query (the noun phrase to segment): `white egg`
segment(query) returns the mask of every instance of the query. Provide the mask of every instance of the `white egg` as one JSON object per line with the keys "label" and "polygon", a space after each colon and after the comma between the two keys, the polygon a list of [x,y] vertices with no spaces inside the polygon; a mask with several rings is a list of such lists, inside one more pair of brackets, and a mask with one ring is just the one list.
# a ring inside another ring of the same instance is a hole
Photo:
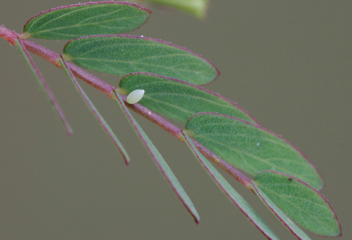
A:
{"label": "white egg", "polygon": [[146,90],[141,89],[137,89],[133,91],[127,96],[126,100],[128,104],[134,104],[138,102],[143,98],[145,91]]}

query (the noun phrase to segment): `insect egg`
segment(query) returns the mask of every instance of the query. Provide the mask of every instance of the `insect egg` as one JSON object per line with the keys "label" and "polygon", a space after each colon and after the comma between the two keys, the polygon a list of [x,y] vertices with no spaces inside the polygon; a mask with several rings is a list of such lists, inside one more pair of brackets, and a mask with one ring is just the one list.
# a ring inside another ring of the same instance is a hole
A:
{"label": "insect egg", "polygon": [[129,94],[128,95],[126,99],[127,103],[132,104],[134,104],[138,102],[143,98],[145,91],[146,90],[141,89],[137,89],[133,91]]}

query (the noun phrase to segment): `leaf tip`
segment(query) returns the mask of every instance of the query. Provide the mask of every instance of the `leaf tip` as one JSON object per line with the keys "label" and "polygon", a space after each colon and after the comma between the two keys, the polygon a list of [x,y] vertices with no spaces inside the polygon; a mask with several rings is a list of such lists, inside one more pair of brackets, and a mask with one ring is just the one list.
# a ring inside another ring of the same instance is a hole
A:
{"label": "leaf tip", "polygon": [[130,162],[130,158],[127,156],[123,156],[124,160],[126,166],[129,166]]}

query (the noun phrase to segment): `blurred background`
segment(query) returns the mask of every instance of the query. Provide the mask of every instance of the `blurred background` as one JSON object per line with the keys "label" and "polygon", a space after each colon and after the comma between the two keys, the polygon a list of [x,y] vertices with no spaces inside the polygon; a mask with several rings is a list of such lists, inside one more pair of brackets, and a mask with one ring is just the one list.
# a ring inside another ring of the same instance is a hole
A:
{"label": "blurred background", "polygon": [[[89,86],[82,84],[87,93],[125,145],[132,158],[131,164],[127,167],[109,139],[86,107],[62,71],[34,55],[34,59],[56,95],[74,130],[73,137],[67,137],[64,130],[15,47],[0,38],[0,70],[1,74],[0,103],[0,239],[8,240],[23,239],[127,239],[265,239],[217,187],[183,144],[150,122],[135,114],[137,119],[163,155],[193,201],[201,217],[200,225],[196,225],[179,200],[164,180],[114,101]],[[301,149],[319,169],[325,181],[325,187],[322,192],[334,207],[342,224],[343,236],[339,239],[352,239],[351,180],[352,139],[351,82],[352,73],[351,16],[352,3],[348,1],[239,1],[212,0],[206,20],[200,21],[183,13],[150,7],[153,12],[147,24],[133,34],[162,39],[187,48],[202,55],[214,63],[222,73],[218,80],[206,87],[236,102],[256,118],[262,126],[280,134]],[[37,0],[1,0],[0,24],[19,33],[27,19],[44,10],[62,5],[78,3],[72,0],[51,1]],[[282,239],[296,239],[272,215],[256,197],[233,179],[226,177]],[[48,41],[30,39],[60,53],[66,41]],[[118,86],[118,77],[100,74],[95,74],[113,85]],[[313,240],[322,238],[310,234]]]}

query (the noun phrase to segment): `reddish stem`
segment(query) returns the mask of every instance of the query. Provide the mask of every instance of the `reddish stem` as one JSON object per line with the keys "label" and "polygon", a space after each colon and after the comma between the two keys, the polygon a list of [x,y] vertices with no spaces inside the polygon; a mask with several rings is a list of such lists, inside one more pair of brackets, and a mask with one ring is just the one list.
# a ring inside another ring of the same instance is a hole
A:
{"label": "reddish stem", "polygon": [[1,25],[0,26],[0,37],[1,37],[8,41],[10,44],[15,45],[16,45],[16,42],[15,41],[18,36],[18,34],[8,29]]}

